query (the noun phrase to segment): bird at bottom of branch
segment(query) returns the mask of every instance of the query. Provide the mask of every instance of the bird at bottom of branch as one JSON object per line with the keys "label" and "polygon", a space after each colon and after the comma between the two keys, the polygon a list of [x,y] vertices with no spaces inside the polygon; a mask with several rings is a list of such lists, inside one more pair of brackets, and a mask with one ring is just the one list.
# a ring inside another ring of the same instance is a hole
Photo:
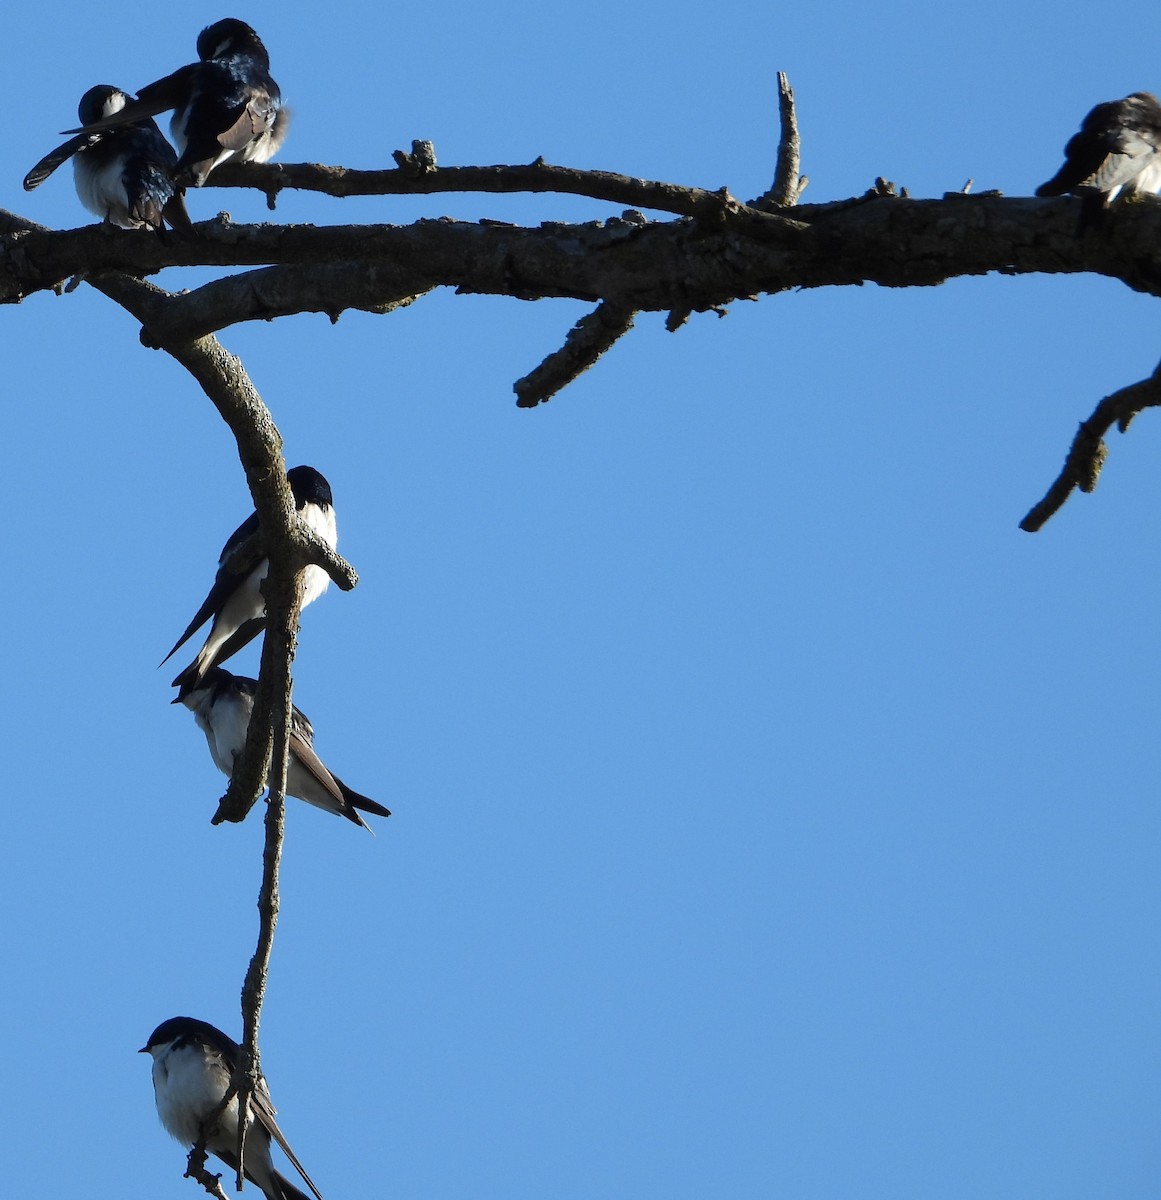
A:
{"label": "bird at bottom of branch", "polygon": [[[173,680],[181,701],[190,689],[197,686],[211,668],[219,665],[253,640],[265,627],[265,600],[260,588],[270,566],[266,556],[239,569],[231,563],[232,554],[260,529],[256,511],[232,533],[221,552],[217,573],[209,594],[177,642],[162,661],[162,665],[207,621],[212,620],[210,633],[194,661]],[[333,550],[337,543],[337,527],[331,489],[323,474],[306,465],[293,467],[286,473],[299,517]],[[324,569],[310,564],[303,572],[302,609],[323,594],[330,581]]]}
{"label": "bird at bottom of branch", "polygon": [[224,162],[266,162],[280,149],[289,128],[289,110],[282,105],[280,89],[270,75],[268,51],[251,26],[230,17],[204,28],[195,43],[199,60],[141,88],[136,102],[122,111],[67,133],[88,134],[174,110],[169,129],[180,151],[174,174],[177,180],[200,188],[212,170]]}
{"label": "bird at bottom of branch", "polygon": [[[237,1170],[238,1102],[235,1096],[219,1115],[218,1111],[241,1055],[241,1047],[213,1025],[197,1019],[179,1016],[166,1020],[155,1029],[140,1052],[150,1054],[157,1110],[163,1126],[174,1138],[192,1148],[199,1143],[233,1169]],[[275,1140],[316,1198],[323,1198],[305,1171],[278,1126],[266,1082],[261,1078],[251,1100],[243,1154],[245,1177],[261,1189],[267,1200],[308,1200],[307,1196],[273,1167],[270,1141]]]}
{"label": "bird at bottom of branch", "polygon": [[[193,229],[184,201],[184,192],[170,178],[178,157],[153,120],[147,117],[115,129],[74,136],[37,163],[22,182],[26,191],[35,189],[71,157],[77,193],[83,205],[102,220],[125,229],[151,228],[163,234],[165,223],[185,233]],[[132,99],[126,92],[109,85],[98,85],[85,92],[78,105],[78,117],[86,124],[123,111]]]}
{"label": "bird at bottom of branch", "polygon": [[1065,161],[1055,176],[1036,189],[1036,196],[1053,196],[1071,193],[1083,198],[1081,230],[1098,222],[1106,209],[1117,197],[1135,194],[1155,194],[1161,191],[1161,102],[1151,93],[1137,92],[1123,99],[1099,104],[1087,114],[1078,133],[1065,146]]}
{"label": "bird at bottom of branch", "polygon": [[[199,684],[177,700],[191,710],[199,727],[205,735],[214,763],[223,774],[232,776],[235,760],[244,747],[253,711],[257,680],[243,676],[236,676],[219,667],[208,671]],[[392,815],[389,809],[350,788],[328,770],[313,748],[313,728],[308,718],[296,707],[292,706],[286,786],[286,794],[349,820],[369,830],[359,811],[385,817]]]}

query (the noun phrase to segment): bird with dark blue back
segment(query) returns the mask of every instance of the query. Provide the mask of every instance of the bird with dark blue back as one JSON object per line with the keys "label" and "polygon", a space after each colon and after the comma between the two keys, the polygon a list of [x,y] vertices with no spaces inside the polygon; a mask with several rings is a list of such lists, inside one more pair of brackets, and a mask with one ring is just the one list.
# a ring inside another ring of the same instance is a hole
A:
{"label": "bird with dark blue back", "polygon": [[[71,157],[77,193],[83,205],[102,220],[125,229],[151,228],[163,233],[165,224],[186,232],[193,228],[184,204],[183,191],[172,179],[178,157],[151,118],[145,117],[131,123],[96,132],[77,134],[37,163],[25,177],[23,185],[28,192],[36,188]],[[110,85],[98,85],[88,90],[80,100],[77,114],[86,127],[121,113],[134,102],[130,94]]]}
{"label": "bird with dark blue back", "polygon": [[121,111],[67,133],[91,134],[173,110],[169,129],[180,152],[173,174],[178,183],[201,187],[212,170],[225,162],[267,161],[280,149],[288,130],[289,112],[282,104],[280,89],[270,74],[268,53],[260,38],[247,23],[229,17],[203,29],[197,40],[198,61],[140,89],[137,100]]}

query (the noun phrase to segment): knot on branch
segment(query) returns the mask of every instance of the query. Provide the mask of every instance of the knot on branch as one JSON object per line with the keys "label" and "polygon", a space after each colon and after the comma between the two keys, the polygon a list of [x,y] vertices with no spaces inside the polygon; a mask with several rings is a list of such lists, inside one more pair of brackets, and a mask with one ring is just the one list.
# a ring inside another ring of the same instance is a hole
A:
{"label": "knot on branch", "polygon": [[909,193],[907,187],[901,187],[883,177],[877,177],[872,186],[864,195],[864,199],[871,199],[884,197],[909,198]]}
{"label": "knot on branch", "polygon": [[398,150],[394,151],[392,157],[400,169],[411,178],[418,178],[434,172],[436,168],[436,159],[433,143],[429,140],[413,140],[411,154]]}

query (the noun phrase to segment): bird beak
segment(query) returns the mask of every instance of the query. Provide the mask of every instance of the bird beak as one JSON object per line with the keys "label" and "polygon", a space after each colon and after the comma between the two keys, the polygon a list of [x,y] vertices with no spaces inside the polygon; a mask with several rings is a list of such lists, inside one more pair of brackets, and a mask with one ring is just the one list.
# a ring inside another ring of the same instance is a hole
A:
{"label": "bird beak", "polygon": [[145,1053],[149,1052],[149,1046],[144,1046],[137,1051],[139,1053]]}

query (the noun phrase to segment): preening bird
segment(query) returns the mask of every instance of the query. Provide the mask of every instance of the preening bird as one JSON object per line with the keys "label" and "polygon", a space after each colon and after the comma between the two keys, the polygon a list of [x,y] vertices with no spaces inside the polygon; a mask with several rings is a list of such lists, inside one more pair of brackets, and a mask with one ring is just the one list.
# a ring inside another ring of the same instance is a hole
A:
{"label": "preening bird", "polygon": [[[166,222],[175,229],[190,230],[192,225],[184,204],[183,191],[171,178],[178,157],[151,118],[145,116],[135,122],[96,132],[77,134],[37,163],[23,180],[25,190],[32,191],[71,157],[77,193],[83,205],[102,220],[126,229],[150,227],[161,232]],[[125,91],[108,85],[97,85],[83,94],[78,107],[78,117],[86,126],[121,113],[133,100]]]}
{"label": "preening bird", "polygon": [[[260,586],[267,573],[269,561],[265,556],[250,568],[239,573],[230,570],[229,561],[233,551],[259,530],[258,514],[254,512],[234,531],[223,548],[212,589],[186,629],[162,662],[167,661],[208,619],[213,621],[205,643],[192,663],[172,681],[179,690],[179,700],[200,683],[207,671],[225,661],[257,636],[265,628],[265,602]],[[287,475],[299,515],[315,533],[333,549],[337,542],[337,527],[330,486],[321,473],[308,465],[290,468]],[[329,575],[319,567],[311,565],[303,573],[303,608],[319,597],[329,585]]]}
{"label": "preening bird", "polygon": [[[253,709],[257,681],[250,677],[236,676],[221,668],[214,668],[206,672],[200,683],[187,689],[178,700],[193,712],[197,723],[205,734],[212,758],[220,771],[232,778],[235,760],[244,747]],[[392,815],[389,809],[351,789],[327,769],[313,748],[313,727],[304,713],[293,705],[286,784],[286,794],[347,819],[365,828],[370,829],[357,810],[384,817]]]}
{"label": "preening bird", "polygon": [[[191,1148],[205,1137],[205,1148],[236,1171],[237,1167],[238,1102],[235,1096],[215,1120],[215,1113],[225,1095],[242,1048],[216,1027],[197,1019],[178,1016],[165,1021],[155,1029],[140,1052],[151,1054],[156,1105],[162,1124],[174,1138]],[[263,1190],[266,1200],[309,1200],[306,1195],[272,1166],[271,1139],[277,1142],[316,1199],[323,1199],[279,1129],[265,1079],[261,1080],[251,1099],[244,1149],[244,1176]]]}
{"label": "preening bird", "polygon": [[229,17],[203,29],[197,40],[198,61],[140,89],[137,100],[126,108],[68,133],[91,134],[174,110],[169,128],[180,153],[173,172],[175,180],[200,187],[213,169],[225,161],[268,161],[280,148],[286,136],[290,113],[282,105],[280,89],[269,73],[269,55],[255,31],[244,22]]}
{"label": "preening bird", "polygon": [[1121,194],[1161,192],[1161,103],[1153,94],[1138,91],[1123,99],[1098,104],[1085,117],[1080,130],[1066,145],[1064,163],[1054,177],[1036,189],[1037,196],[1051,196],[1072,193],[1085,198],[1085,219],[1092,221]]}

